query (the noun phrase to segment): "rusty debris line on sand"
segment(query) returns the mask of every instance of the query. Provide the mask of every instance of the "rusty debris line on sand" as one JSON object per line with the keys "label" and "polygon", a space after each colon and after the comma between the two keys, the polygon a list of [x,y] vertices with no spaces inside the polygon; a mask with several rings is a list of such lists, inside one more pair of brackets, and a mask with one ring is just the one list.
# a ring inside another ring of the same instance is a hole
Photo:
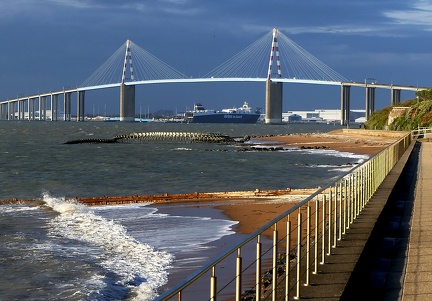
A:
{"label": "rusty debris line on sand", "polygon": [[[235,199],[268,198],[280,196],[310,195],[315,192],[318,188],[302,189],[292,189],[288,188],[281,190],[261,190],[257,189],[254,191],[219,192],[209,193],[202,193],[198,192],[179,194],[169,194],[143,195],[121,196],[106,196],[82,198],[74,197],[73,200],[89,206],[102,205],[130,204],[135,203],[157,203],[192,202],[217,201]],[[20,200],[15,198],[11,200],[0,200],[0,204],[23,203],[37,201],[35,200]]]}

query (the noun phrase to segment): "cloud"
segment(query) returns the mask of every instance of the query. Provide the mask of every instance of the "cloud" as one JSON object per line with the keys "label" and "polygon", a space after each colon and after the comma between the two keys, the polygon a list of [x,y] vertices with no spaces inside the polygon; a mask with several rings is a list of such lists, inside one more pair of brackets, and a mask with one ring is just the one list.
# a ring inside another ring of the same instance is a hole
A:
{"label": "cloud", "polygon": [[92,8],[103,7],[99,4],[97,4],[97,1],[87,0],[48,0],[48,2],[50,2],[54,4],[62,6],[66,6],[75,8],[82,9]]}
{"label": "cloud", "polygon": [[[311,26],[287,26],[277,27],[280,31],[287,35],[310,34],[322,34],[345,35],[358,35],[365,36],[388,37],[401,37],[406,35],[401,32],[393,30],[388,26],[376,26],[364,25],[366,26],[359,25],[345,24],[343,25]],[[264,32],[268,31],[271,26],[243,25],[242,29],[249,32]]]}
{"label": "cloud", "polygon": [[432,29],[432,1],[428,0],[418,0],[413,2],[412,9],[404,10],[392,10],[384,12],[384,16],[392,20],[394,24],[404,25],[421,26],[426,30],[431,31]]}
{"label": "cloud", "polygon": [[79,10],[90,10],[95,13],[98,11],[106,10],[119,12],[119,10],[135,12],[145,12],[153,14],[156,13],[190,16],[199,14],[204,11],[199,5],[188,0],[125,0],[121,1],[115,0],[45,0],[44,5],[40,5],[40,0],[15,0],[13,1],[0,1],[0,18],[4,19],[8,19],[25,16],[36,16],[35,12],[45,14],[58,14],[57,10],[64,8]]}

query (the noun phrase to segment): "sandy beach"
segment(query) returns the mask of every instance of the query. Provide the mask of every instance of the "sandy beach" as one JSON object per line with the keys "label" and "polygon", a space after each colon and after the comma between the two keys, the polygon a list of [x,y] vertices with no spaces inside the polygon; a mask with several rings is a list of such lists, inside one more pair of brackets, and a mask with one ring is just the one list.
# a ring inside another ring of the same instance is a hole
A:
{"label": "sandy beach", "polygon": [[[272,143],[278,142],[283,145],[307,148],[322,148],[334,150],[368,155],[372,156],[376,154],[386,147],[390,145],[406,134],[405,132],[399,132],[377,131],[344,129],[326,133],[293,135],[268,137],[261,138]],[[252,202],[243,203],[237,202],[216,206],[219,209],[223,210],[224,214],[232,220],[239,222],[235,230],[245,234],[251,233],[266,223],[289,209],[296,204],[299,199],[293,198],[285,198],[286,202],[280,201],[274,202],[267,200],[264,202],[259,200]]]}
{"label": "sandy beach", "polygon": [[[213,243],[216,247],[218,254],[241,239],[246,235],[252,233],[270,221],[288,210],[319,188],[306,187],[302,189],[294,189],[289,193],[271,196],[263,194],[257,195],[250,194],[226,196],[227,198],[195,200],[172,200],[150,205],[157,207],[160,213],[173,214],[190,214],[190,208],[195,209],[197,214],[205,212],[215,218],[226,217],[239,223],[234,226],[235,235],[229,235]],[[327,149],[373,156],[406,134],[400,133],[380,131],[352,130],[338,130],[326,133],[260,137],[260,140],[269,141],[269,145],[279,144],[285,146],[293,146],[297,147]],[[189,274],[185,272],[177,275],[171,279],[169,284],[177,283]],[[282,233],[286,233],[285,223],[279,223],[278,230]],[[297,215],[293,214],[290,218],[293,228],[297,223]],[[271,229],[263,233],[271,241],[273,233]],[[243,254],[251,261],[254,255],[253,251],[250,256]],[[186,206],[189,210],[182,211]],[[252,285],[254,280],[249,280]],[[212,211],[207,209],[218,209]],[[218,276],[226,275],[222,273]]]}

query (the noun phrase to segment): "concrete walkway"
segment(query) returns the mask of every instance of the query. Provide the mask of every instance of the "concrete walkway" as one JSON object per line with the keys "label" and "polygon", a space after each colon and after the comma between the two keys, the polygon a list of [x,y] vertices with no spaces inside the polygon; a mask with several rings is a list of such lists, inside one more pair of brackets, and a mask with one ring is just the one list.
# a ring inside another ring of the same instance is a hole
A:
{"label": "concrete walkway", "polygon": [[339,245],[326,260],[327,264],[320,267],[320,274],[314,275],[312,286],[302,288],[302,299],[312,300],[341,301],[354,301],[358,300],[379,301],[421,301],[432,300],[432,142],[425,138],[422,142],[414,142],[384,181]]}
{"label": "concrete walkway", "polygon": [[311,285],[302,288],[301,298],[306,300],[349,301],[363,300],[374,301],[388,301],[401,300],[406,263],[406,257],[409,240],[410,225],[413,209],[414,197],[421,144],[414,142],[385,179],[373,196],[370,201],[339,243],[337,248],[332,249],[332,254],[326,258],[326,264],[319,267],[319,273],[312,277]]}
{"label": "concrete walkway", "polygon": [[404,279],[402,301],[421,300],[432,300],[432,204],[432,142],[423,142],[420,151],[419,165],[415,195],[414,210],[411,222],[411,228],[409,240],[408,258],[406,268],[406,273]]}

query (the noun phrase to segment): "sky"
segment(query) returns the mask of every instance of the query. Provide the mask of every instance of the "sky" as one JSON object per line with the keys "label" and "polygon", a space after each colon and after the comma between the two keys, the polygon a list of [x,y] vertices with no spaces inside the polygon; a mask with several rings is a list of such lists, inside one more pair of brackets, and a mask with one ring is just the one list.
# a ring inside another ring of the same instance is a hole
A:
{"label": "sky", "polygon": [[[128,39],[174,68],[191,77],[198,77],[210,71],[254,42],[275,27],[310,53],[349,80],[363,82],[368,78],[380,83],[432,87],[432,0],[310,0],[302,1],[280,0],[41,0],[0,1],[0,101],[20,96],[59,90],[66,86],[78,87]],[[265,107],[265,83],[196,83],[192,84],[167,84],[138,86],[136,94],[136,113],[164,109],[180,112],[192,108],[194,102],[200,102],[209,108],[219,109],[242,105],[245,100],[253,107]],[[283,99],[283,110],[339,109],[340,105],[340,88],[317,85],[284,84]],[[86,93],[86,114],[119,113],[119,89],[109,89]],[[353,88],[351,96],[352,109],[364,109],[365,89]],[[390,104],[390,90],[376,90],[376,104],[378,109]],[[402,92],[402,100],[415,97],[412,92]]]}

